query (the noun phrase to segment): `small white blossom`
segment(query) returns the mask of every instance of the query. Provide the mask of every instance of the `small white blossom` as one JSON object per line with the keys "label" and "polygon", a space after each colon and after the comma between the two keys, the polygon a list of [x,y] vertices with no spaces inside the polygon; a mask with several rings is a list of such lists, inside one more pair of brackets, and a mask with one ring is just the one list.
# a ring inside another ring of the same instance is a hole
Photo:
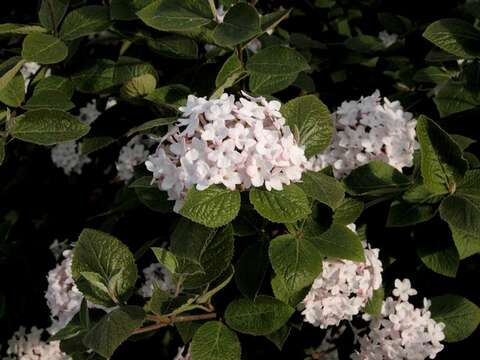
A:
{"label": "small white blossom", "polygon": [[45,342],[40,339],[44,330],[34,327],[33,326],[29,334],[24,327],[20,327],[18,331],[14,333],[12,337],[8,342],[8,347],[6,352],[7,356],[2,359],[5,360],[70,360],[71,358],[60,350],[60,341]]}
{"label": "small white blossom", "polygon": [[185,353],[187,354],[184,354],[185,350],[185,347],[180,347],[177,354],[173,360],[192,360],[192,355],[189,347],[188,351]]}
{"label": "small white blossom", "polygon": [[214,184],[223,184],[229,189],[257,187],[265,186],[267,190],[282,190],[284,185],[299,181],[309,163],[305,157],[304,148],[299,146],[280,112],[281,104],[277,101],[267,101],[264,97],[254,98],[246,94],[237,101],[233,95],[223,94],[220,98],[209,100],[190,95],[187,100],[187,104],[179,109],[182,113],[181,117],[162,139],[155,153],[149,156],[145,163],[148,170],[153,173],[154,180],[160,189],[168,192],[169,199],[177,201],[173,210],[177,211],[181,208],[186,191],[194,186],[201,191]]}
{"label": "small white blossom", "polygon": [[119,157],[116,163],[116,167],[118,174],[119,179],[126,182],[131,179],[134,175],[134,168],[140,164],[144,163],[147,158],[149,153],[146,145],[146,141],[141,135],[137,135],[132,138],[126,145],[121,148],[120,152]]}
{"label": "small white blossom", "polygon": [[387,48],[391,46],[397,42],[398,40],[398,35],[394,33],[392,34],[390,34],[386,31],[381,31],[378,36],[385,48]]}
{"label": "small white blossom", "polygon": [[84,165],[90,163],[91,159],[87,156],[83,155],[81,151],[81,145],[75,141],[70,141],[58,144],[51,148],[51,159],[55,166],[62,169],[66,175],[70,175],[73,171],[73,173],[81,174]]}
{"label": "small white blossom", "polygon": [[332,325],[337,325],[343,320],[351,320],[353,316],[358,314],[368,301],[373,295],[373,291],[379,288],[382,282],[382,264],[378,257],[379,253],[379,249],[372,249],[364,242],[364,248],[365,262],[356,262],[348,260],[336,259],[325,259],[323,262],[323,268],[322,273],[314,282],[309,292],[303,301],[303,307],[304,309],[302,313],[305,317],[305,321],[321,328],[326,328]]}
{"label": "small white blossom", "polygon": [[25,92],[27,91],[28,87],[29,84],[31,80],[41,67],[41,65],[35,62],[27,62],[21,67],[20,71],[25,83]]}
{"label": "small white blossom", "polygon": [[[416,294],[416,290],[410,288],[410,281],[396,279],[395,284],[396,288],[393,293],[396,298],[388,297],[383,303],[380,317],[372,320],[369,325],[369,332],[359,339],[360,350],[350,356],[355,360],[423,360],[428,358],[433,359],[444,347],[440,342],[444,340],[445,336],[443,332],[445,325],[432,319],[429,309],[430,302],[424,298],[424,308],[417,308],[412,304],[408,302],[408,296]],[[370,321],[369,316],[363,317]]]}
{"label": "small white blossom", "polygon": [[164,291],[170,293],[174,293],[176,289],[175,283],[173,281],[171,273],[162,265],[159,263],[155,263],[150,265],[143,270],[145,281],[141,288],[139,289],[139,293],[142,297],[147,298],[151,298],[155,286]]}
{"label": "small white blossom", "polygon": [[381,99],[380,94],[377,90],[373,95],[361,98],[357,101],[344,101],[333,115],[333,119],[336,132],[332,144],[323,152],[310,160],[312,169],[316,171],[332,165],[334,176],[341,179],[346,176],[353,170],[374,160],[381,160],[401,171],[403,167],[413,166],[413,152],[420,147],[415,139],[416,133],[415,128],[416,122],[411,113],[405,112],[398,101],[390,102],[387,98]]}
{"label": "small white blossom", "polygon": [[58,241],[58,239],[55,239],[49,247],[49,248],[57,261],[59,260],[65,250],[67,250],[69,246],[68,240],[65,240],[61,242]]}
{"label": "small white blossom", "polygon": [[76,286],[73,280],[71,267],[72,263],[72,250],[66,250],[63,252],[64,260],[49,272],[47,277],[48,283],[48,287],[45,296],[49,308],[51,313],[52,325],[47,329],[49,333],[54,334],[68,323],[79,310],[83,299],[83,296]]}

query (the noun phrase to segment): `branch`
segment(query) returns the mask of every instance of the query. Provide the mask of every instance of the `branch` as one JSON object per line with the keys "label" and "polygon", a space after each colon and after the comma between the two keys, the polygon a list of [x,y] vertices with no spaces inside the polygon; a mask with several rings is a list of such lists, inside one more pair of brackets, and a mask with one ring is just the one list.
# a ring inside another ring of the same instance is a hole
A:
{"label": "branch", "polygon": [[143,327],[136,329],[132,334],[139,334],[151,331],[154,331],[166,326],[171,325],[178,322],[186,322],[202,320],[212,319],[216,318],[216,313],[207,313],[209,314],[194,315],[186,316],[182,316],[174,317],[176,316],[167,317],[147,315],[147,319],[150,320],[155,321],[156,323]]}

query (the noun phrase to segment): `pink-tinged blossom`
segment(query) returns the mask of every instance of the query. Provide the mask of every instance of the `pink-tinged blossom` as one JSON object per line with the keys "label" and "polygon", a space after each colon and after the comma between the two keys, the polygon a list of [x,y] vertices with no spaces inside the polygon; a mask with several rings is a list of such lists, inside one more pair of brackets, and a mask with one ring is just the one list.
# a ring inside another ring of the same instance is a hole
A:
{"label": "pink-tinged blossom", "polygon": [[337,326],[343,320],[350,320],[359,313],[373,295],[373,291],[381,287],[382,279],[382,264],[378,257],[379,253],[379,249],[372,249],[364,242],[364,248],[365,262],[356,262],[348,260],[336,259],[325,259],[323,262],[323,268],[322,273],[314,282],[302,305],[303,309],[302,313],[305,317],[305,321],[321,328],[326,328],[329,326]]}
{"label": "pink-tinged blossom", "polygon": [[422,308],[417,308],[408,301],[408,297],[417,294],[416,290],[411,288],[409,279],[402,280],[396,279],[395,284],[394,297],[387,297],[383,303],[380,317],[372,318],[368,315],[364,315],[365,320],[371,320],[366,333],[358,339],[361,348],[350,357],[354,360],[415,360],[434,359],[439,352],[443,350],[441,342],[445,339],[444,330],[445,325],[432,319],[429,309],[430,300],[424,299]]}
{"label": "pink-tinged blossom", "polygon": [[411,113],[405,112],[399,101],[390,102],[387,98],[381,98],[378,90],[370,96],[362,97],[357,101],[344,101],[333,115],[333,120],[336,131],[333,141],[327,149],[310,160],[312,169],[317,171],[331,165],[336,178],[342,178],[348,175],[353,170],[374,160],[381,160],[401,171],[405,167],[413,166],[413,152],[420,147],[415,139],[416,135],[415,127],[416,122]]}
{"label": "pink-tinged blossom", "polygon": [[237,101],[233,95],[224,94],[217,99],[200,98],[190,95],[185,106],[180,107],[181,117],[162,139],[155,153],[149,156],[145,163],[148,170],[153,173],[154,182],[161,190],[168,191],[169,199],[177,201],[173,210],[180,211],[186,192],[193,187],[201,191],[214,184],[221,184],[232,190],[264,186],[268,190],[282,190],[284,185],[301,180],[302,174],[309,165],[304,153],[304,148],[299,146],[280,112],[281,104],[277,101],[268,101],[262,97],[254,98],[244,93]]}
{"label": "pink-tinged blossom", "polygon": [[118,159],[116,163],[117,175],[119,179],[125,182],[129,181],[134,175],[135,167],[145,162],[148,155],[148,140],[141,136],[142,135],[138,135],[130,139],[126,145],[121,148]]}
{"label": "pink-tinged blossom", "polygon": [[171,273],[162,265],[159,263],[155,263],[150,265],[143,270],[145,281],[141,287],[138,292],[142,297],[146,298],[150,298],[153,293],[154,287],[158,287],[162,291],[170,293],[174,293],[176,289],[175,283],[173,281]]}

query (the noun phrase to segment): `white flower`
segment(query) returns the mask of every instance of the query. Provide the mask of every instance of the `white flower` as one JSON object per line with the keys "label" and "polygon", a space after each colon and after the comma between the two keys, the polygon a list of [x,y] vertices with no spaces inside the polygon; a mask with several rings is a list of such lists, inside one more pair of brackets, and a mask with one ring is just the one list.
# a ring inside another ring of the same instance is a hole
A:
{"label": "white flower", "polygon": [[327,259],[323,261],[323,268],[322,273],[314,282],[309,292],[303,301],[303,305],[304,309],[302,313],[305,317],[305,321],[321,328],[326,328],[332,325],[337,325],[343,320],[351,320],[353,316],[358,314],[368,301],[373,295],[373,291],[377,289],[381,286],[382,279],[381,275],[382,271],[382,265],[378,257],[379,249],[372,249],[364,243],[365,262],[356,262],[348,260],[339,260]]}
{"label": "white flower", "polygon": [[192,360],[192,357],[191,352],[189,347],[188,351],[185,353],[187,354],[184,354],[185,350],[185,347],[183,346],[178,349],[178,353],[177,354],[173,360]]}
{"label": "white flower", "polygon": [[49,333],[54,334],[68,323],[79,310],[83,299],[83,295],[78,289],[73,281],[71,268],[72,262],[72,250],[66,250],[63,252],[64,260],[53,269],[49,271],[47,278],[48,282],[48,287],[45,296],[51,315],[52,325],[47,329]]}
{"label": "white flower", "polygon": [[142,270],[145,278],[145,282],[142,286],[138,291],[141,296],[145,298],[149,298],[152,296],[154,287],[155,286],[164,291],[170,293],[174,293],[176,289],[175,283],[173,281],[171,273],[163,266],[158,263],[154,263]]}
{"label": "white flower", "polygon": [[415,139],[415,131],[416,121],[410,113],[404,111],[399,101],[390,102],[387,98],[381,99],[380,94],[377,90],[372,96],[362,97],[357,101],[344,101],[333,115],[333,119],[336,131],[332,144],[323,152],[310,160],[310,168],[317,171],[329,166],[332,166],[335,177],[342,178],[348,175],[352,170],[373,160],[381,160],[401,171],[403,167],[413,166],[413,152],[420,147]]}
{"label": "white flower", "polygon": [[88,103],[83,107],[79,109],[79,116],[78,116],[80,120],[88,125],[91,125],[101,114],[101,113],[97,108],[96,99],[93,99],[92,101]]}
{"label": "white flower", "polygon": [[25,83],[25,92],[27,92],[28,88],[28,86],[31,80],[41,67],[41,65],[35,62],[27,62],[21,67],[20,71]]}
{"label": "white flower", "polygon": [[394,33],[392,34],[390,34],[386,31],[381,31],[378,36],[385,48],[387,48],[391,46],[397,42],[398,40],[398,35]]}
{"label": "white flower", "polygon": [[32,327],[30,333],[26,333],[26,329],[24,327],[20,327],[18,331],[14,333],[12,337],[8,342],[8,347],[6,352],[7,356],[2,359],[5,360],[71,360],[70,356],[64,353],[60,349],[60,341],[53,341],[48,343],[41,340],[41,336],[44,331],[45,330]]}
{"label": "white flower", "polygon": [[141,135],[137,135],[132,138],[126,145],[121,148],[120,152],[119,157],[116,163],[116,167],[118,174],[119,179],[126,182],[131,179],[134,175],[134,168],[138,165],[144,163],[148,155],[148,151],[146,146],[147,142]]}
{"label": "white flower", "polygon": [[408,301],[409,296],[413,296],[417,294],[416,290],[411,288],[411,284],[409,279],[405,279],[402,281],[398,279],[396,279],[394,285],[395,283],[395,288],[393,291],[393,295],[398,297],[403,301]]}
{"label": "white flower", "polygon": [[162,139],[155,153],[149,156],[145,164],[148,170],[152,172],[154,181],[161,190],[168,191],[169,199],[177,201],[173,210],[179,211],[187,190],[195,186],[200,191],[214,184],[222,184],[231,190],[265,186],[267,190],[282,190],[283,186],[300,180],[303,173],[309,165],[304,153],[304,148],[299,146],[280,112],[281,104],[277,101],[268,101],[262,97],[255,98],[245,94],[236,101],[233,95],[223,94],[217,99],[198,98],[192,95],[188,96],[187,104],[179,109],[183,113],[177,122]]}
{"label": "white flower", "polygon": [[62,169],[66,175],[70,175],[73,172],[78,174],[82,173],[83,166],[91,162],[91,159],[87,156],[82,154],[81,149],[81,144],[74,141],[68,141],[70,142],[61,143],[54,146],[51,150],[51,159],[55,166]]}
{"label": "white flower", "polygon": [[[445,325],[437,322],[431,318],[431,314],[428,309],[429,301],[424,299],[424,308],[417,308],[412,304],[408,302],[408,296],[416,294],[416,290],[411,289],[409,280],[400,281],[398,278],[395,282],[396,290],[393,295],[398,298],[388,297],[383,303],[380,317],[373,319],[370,323],[368,328],[369,332],[359,338],[360,350],[351,355],[352,360],[416,360],[433,359],[444,348],[440,342],[444,340],[445,336],[443,332]],[[365,319],[370,320],[369,315]]]}
{"label": "white flower", "polygon": [[49,248],[57,261],[59,260],[65,250],[67,250],[69,246],[68,240],[65,240],[61,242],[58,241],[58,239],[55,239],[49,247]]}

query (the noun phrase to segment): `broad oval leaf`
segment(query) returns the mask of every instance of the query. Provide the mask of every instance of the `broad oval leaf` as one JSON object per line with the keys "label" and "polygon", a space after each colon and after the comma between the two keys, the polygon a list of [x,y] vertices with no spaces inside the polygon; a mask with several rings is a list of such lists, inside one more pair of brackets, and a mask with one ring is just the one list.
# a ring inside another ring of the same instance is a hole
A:
{"label": "broad oval leaf", "polygon": [[70,114],[59,110],[40,109],[30,111],[14,119],[8,130],[12,136],[20,140],[41,145],[51,145],[59,143],[78,139],[87,134],[90,128],[89,126]]}
{"label": "broad oval leaf", "polygon": [[283,278],[286,286],[294,291],[300,290],[311,285],[317,276],[321,275],[323,258],[319,250],[311,243],[306,239],[301,239],[292,235],[288,234],[279,236],[272,240],[269,247],[269,255],[272,266],[276,274]]}
{"label": "broad oval leaf", "polygon": [[191,349],[192,359],[197,360],[240,360],[241,356],[241,346],[236,334],[219,321],[211,321],[202,325],[195,333],[192,340]]}
{"label": "broad oval leaf", "polygon": [[[72,275],[76,285],[88,300],[96,304],[107,306],[113,306],[115,302],[124,300],[135,284],[137,277],[137,269],[133,255],[126,246],[117,239],[110,235],[97,230],[89,229],[84,229],[81,234],[75,246],[72,263]],[[81,275],[85,272],[96,273],[100,275],[109,289],[109,294],[94,287]]]}
{"label": "broad oval leaf", "polygon": [[306,95],[308,96],[299,97],[290,101],[282,107],[281,111],[300,144],[305,146],[305,155],[309,158],[319,153],[329,146],[333,138],[334,130],[331,115],[326,105],[314,95]]}
{"label": "broad oval leaf", "polygon": [[215,29],[213,33],[213,38],[218,45],[229,47],[233,46],[250,39],[260,32],[260,18],[256,9],[248,3],[238,3],[229,9],[223,20]]}
{"label": "broad oval leaf", "polygon": [[470,336],[476,329],[480,323],[480,308],[475,304],[461,296],[450,294],[431,298],[432,304],[430,310],[433,318],[437,321],[442,322],[446,325],[444,331],[446,337],[445,341],[450,342],[458,342]]}
{"label": "broad oval leaf", "polygon": [[27,61],[36,62],[40,64],[54,64],[62,61],[68,56],[68,48],[63,42],[63,41],[51,35],[40,33],[33,33],[26,36],[23,42],[22,49],[22,57]]}
{"label": "broad oval leaf", "polygon": [[85,6],[71,11],[65,18],[60,29],[60,33],[59,34],[62,39],[70,41],[93,33],[102,31],[107,29],[110,25],[109,9],[105,6],[99,6],[94,5],[90,6]]}
{"label": "broad oval leaf", "polygon": [[318,201],[327,205],[333,209],[335,209],[342,204],[345,194],[343,187],[338,181],[331,177],[319,172],[306,171],[303,175],[302,180],[298,185],[308,196]]}
{"label": "broad oval leaf", "polygon": [[232,191],[222,186],[214,185],[200,192],[194,188],[190,189],[186,195],[185,202],[180,211],[180,214],[193,221],[209,227],[220,227],[232,221],[237,215],[239,211],[241,200],[239,191]]}
{"label": "broad oval leaf", "polygon": [[225,319],[228,326],[239,332],[256,336],[269,334],[277,330],[283,326],[294,312],[294,308],[270,296],[260,295],[254,301],[247,299],[239,299],[235,300],[228,305],[225,314]]}
{"label": "broad oval leaf", "polygon": [[252,93],[262,95],[268,95],[285,89],[294,83],[298,76],[298,73],[294,73],[283,75],[278,75],[266,74],[258,72],[251,72],[249,80],[249,88]]}
{"label": "broad oval leaf", "polygon": [[255,209],[259,214],[271,221],[281,223],[291,223],[307,217],[311,212],[308,200],[302,189],[292,183],[291,185],[285,186],[282,191],[273,190],[269,191],[263,189],[255,188],[250,190],[249,198]]}
{"label": "broad oval leaf", "polygon": [[297,51],[288,47],[278,46],[272,46],[261,50],[249,59],[247,63],[247,70],[256,73],[285,76],[291,74],[296,74],[302,71],[309,70],[310,68],[305,58]]}
{"label": "broad oval leaf", "polygon": [[141,326],[145,318],[145,314],[142,308],[138,306],[124,306],[115,309],[102,317],[99,322],[94,325],[86,334],[83,339],[83,343],[97,353],[106,358],[110,358],[114,352],[135,330]]}

